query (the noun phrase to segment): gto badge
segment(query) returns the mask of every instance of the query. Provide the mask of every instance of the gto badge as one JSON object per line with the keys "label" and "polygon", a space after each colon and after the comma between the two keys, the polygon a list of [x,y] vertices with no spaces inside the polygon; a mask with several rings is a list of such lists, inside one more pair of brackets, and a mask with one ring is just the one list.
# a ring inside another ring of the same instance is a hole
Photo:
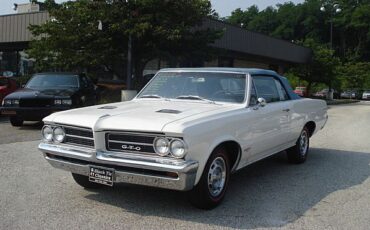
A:
{"label": "gto badge", "polygon": [[128,145],[122,145],[122,147],[121,145],[122,149],[127,150],[131,150],[140,151],[141,149],[142,148],[138,146]]}

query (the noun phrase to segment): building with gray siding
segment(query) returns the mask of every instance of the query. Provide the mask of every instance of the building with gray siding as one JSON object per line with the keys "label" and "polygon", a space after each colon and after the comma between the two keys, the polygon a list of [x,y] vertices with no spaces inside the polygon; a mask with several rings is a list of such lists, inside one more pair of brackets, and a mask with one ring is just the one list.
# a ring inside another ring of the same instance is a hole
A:
{"label": "building with gray siding", "polygon": [[[310,61],[312,54],[310,49],[295,44],[290,42],[274,38],[258,33],[249,31],[241,28],[221,21],[210,19],[205,19],[202,27],[221,29],[225,31],[223,37],[210,45],[216,48],[220,51],[218,57],[214,60],[201,63],[190,63],[189,66],[222,67],[250,67],[272,69],[282,73],[286,67],[296,64],[306,63]],[[11,71],[18,75],[20,75],[32,73],[33,60],[29,59],[24,51],[28,46],[31,39],[32,35],[28,29],[29,25],[38,25],[44,23],[50,18],[48,12],[43,11],[39,12],[35,12],[7,15],[0,16],[0,74],[4,71]],[[167,61],[155,59],[148,63],[144,74],[150,74],[164,67],[173,67]],[[187,66],[186,62],[183,66]]]}

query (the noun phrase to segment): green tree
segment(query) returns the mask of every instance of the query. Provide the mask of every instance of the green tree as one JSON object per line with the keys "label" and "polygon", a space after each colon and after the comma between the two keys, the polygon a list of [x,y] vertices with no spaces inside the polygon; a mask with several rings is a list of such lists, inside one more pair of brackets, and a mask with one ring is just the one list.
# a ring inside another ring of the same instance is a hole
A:
{"label": "green tree", "polygon": [[[307,81],[310,87],[317,82],[328,84],[332,84],[337,88],[341,85],[354,85],[354,82],[349,83],[351,78],[336,77],[338,74],[342,76],[350,73],[343,70],[347,67],[355,71],[356,66],[361,69],[366,67],[366,63],[370,62],[370,0],[306,0],[302,3],[296,5],[290,2],[279,4],[274,7],[269,7],[259,12],[257,7],[252,7],[245,10],[237,9],[228,17],[225,20],[231,23],[240,25],[242,22],[246,29],[252,30],[307,46],[313,50],[313,59],[311,63],[303,67],[302,66],[296,67],[290,71],[290,75],[298,74],[300,78]],[[331,21],[333,24],[333,50],[328,49],[330,42],[330,29]],[[339,62],[339,60],[344,63],[345,68],[334,68]],[[340,12],[335,12],[333,8],[334,4],[339,4]],[[358,77],[352,80],[356,82],[365,82],[367,81],[356,79],[363,77]],[[321,6],[325,6],[325,12],[320,11]],[[362,74],[358,74],[354,76],[361,76],[366,77]],[[294,77],[290,77],[298,83]],[[322,68],[323,71],[318,71]]]}
{"label": "green tree", "polygon": [[317,43],[312,39],[307,39],[303,44],[304,46],[309,47],[313,50],[313,58],[310,63],[292,68],[289,73],[299,77],[300,79],[304,80],[308,83],[307,90],[309,93],[312,87],[315,83],[323,83],[330,86],[334,86],[333,85],[337,79],[338,68],[341,64],[340,59],[337,57],[333,56],[334,52],[333,50],[329,49],[325,46],[321,45]]}
{"label": "green tree", "polygon": [[370,87],[370,63],[368,62],[348,62],[341,66],[339,70],[339,75],[342,81],[342,88],[345,89],[369,89]]}
{"label": "green tree", "polygon": [[249,23],[259,14],[259,10],[257,6],[256,5],[252,5],[244,11],[242,9],[238,8],[231,13],[231,16],[230,16],[226,19],[229,23],[237,25],[243,25],[243,27],[248,28],[249,28]]}
{"label": "green tree", "polygon": [[[135,76],[140,77],[145,64],[150,60],[157,57],[162,58],[175,57],[180,60],[195,56],[206,59],[210,52],[208,45],[221,36],[223,32],[201,27],[204,17],[217,17],[212,9],[209,0],[184,0],[180,1],[146,0],[139,1],[107,0],[94,1],[86,0],[69,1],[58,5],[52,0],[46,0],[46,4],[50,14],[51,20],[40,26],[31,26],[31,31],[36,38],[31,43],[28,53],[37,60],[37,69],[53,68],[65,70],[102,67],[123,79],[123,63],[126,63],[128,39],[131,35]],[[102,26],[101,30],[97,29],[100,22]]]}

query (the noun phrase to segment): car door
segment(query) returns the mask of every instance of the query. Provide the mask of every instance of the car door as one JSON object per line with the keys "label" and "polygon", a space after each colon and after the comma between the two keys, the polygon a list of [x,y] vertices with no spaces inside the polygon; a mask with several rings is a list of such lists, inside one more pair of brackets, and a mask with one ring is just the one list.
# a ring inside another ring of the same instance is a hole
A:
{"label": "car door", "polygon": [[265,106],[256,105],[254,109],[256,113],[258,113],[258,122],[259,127],[255,127],[259,136],[254,138],[253,153],[252,159],[259,159],[276,152],[276,151],[290,141],[290,116],[291,110],[288,95],[278,91],[283,87],[279,80],[273,76],[265,76],[259,75],[257,76],[252,76],[253,82],[256,92],[258,98],[264,98],[267,103]]}

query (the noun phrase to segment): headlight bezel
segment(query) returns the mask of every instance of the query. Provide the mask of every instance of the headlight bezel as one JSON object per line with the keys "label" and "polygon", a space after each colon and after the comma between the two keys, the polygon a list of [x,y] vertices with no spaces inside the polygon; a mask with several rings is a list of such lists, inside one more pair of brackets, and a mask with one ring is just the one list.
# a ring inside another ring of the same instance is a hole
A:
{"label": "headlight bezel", "polygon": [[11,100],[9,99],[4,99],[2,103],[2,106],[7,106],[12,105]]}
{"label": "headlight bezel", "polygon": [[17,99],[4,99],[2,102],[2,106],[19,106],[19,101],[21,100]]}
{"label": "headlight bezel", "polygon": [[[65,141],[66,134],[64,128],[60,126],[57,126],[53,128],[53,141],[57,143],[63,143],[64,139]],[[60,139],[56,136],[58,135],[62,135],[62,139]],[[59,130],[62,132],[58,134],[56,134],[56,132],[57,130]]]}
{"label": "headlight bezel", "polygon": [[[170,143],[170,152],[172,157],[177,158],[179,159],[184,158],[187,153],[188,148],[184,140],[183,140],[179,138],[173,138]],[[174,146],[173,145],[177,144],[175,143],[180,143],[182,146],[183,152],[179,155],[176,154],[174,148],[173,150]]]}
{"label": "headlight bezel", "polygon": [[[153,142],[153,147],[155,151],[158,155],[163,157],[169,155],[170,153],[170,142],[168,138],[164,137],[156,137]],[[167,143],[167,150],[162,152],[159,151],[157,145],[158,141],[159,141],[162,140]]]}
{"label": "headlight bezel", "polygon": [[[48,142],[52,142],[53,140],[53,127],[49,125],[45,125],[42,129],[41,133],[42,133],[43,140]],[[46,128],[50,129],[50,138],[46,138],[46,136],[44,132]]]}
{"label": "headlight bezel", "polygon": [[[181,159],[185,157],[188,151],[188,146],[184,140],[181,138],[175,137],[159,136],[161,137],[156,137],[153,142],[153,147],[156,154],[162,157],[171,157],[179,159]],[[162,151],[158,148],[163,147],[163,145],[159,147],[158,146],[158,141],[163,141],[168,144],[165,146],[168,146],[167,147],[166,151]],[[174,151],[176,151],[174,145],[179,143],[182,147],[183,151],[181,154],[178,154]]]}

